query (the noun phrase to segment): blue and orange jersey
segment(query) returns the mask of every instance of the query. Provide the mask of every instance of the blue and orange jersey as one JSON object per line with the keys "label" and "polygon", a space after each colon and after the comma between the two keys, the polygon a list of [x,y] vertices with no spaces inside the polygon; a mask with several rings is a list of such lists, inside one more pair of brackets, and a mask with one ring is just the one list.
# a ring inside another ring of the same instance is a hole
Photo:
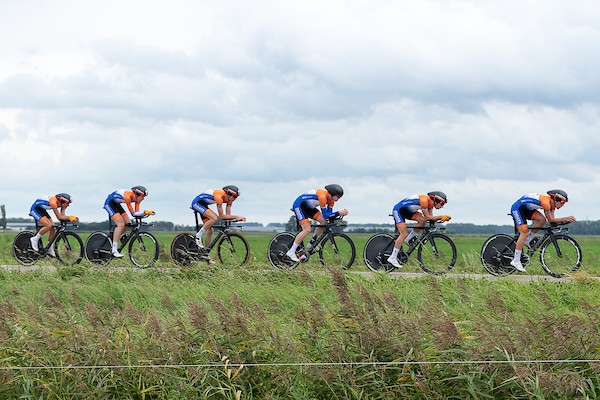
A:
{"label": "blue and orange jersey", "polygon": [[60,207],[59,203],[56,197],[54,196],[44,196],[40,198],[39,198],[32,204],[31,209],[32,210],[38,207],[42,208],[46,210],[55,209],[59,209]]}
{"label": "blue and orange jersey", "polygon": [[[131,213],[139,211],[140,204],[134,201],[135,195],[133,191],[124,189],[120,189],[115,191],[110,194],[105,201],[105,205],[112,201],[120,204],[125,203],[130,212]],[[131,205],[135,203],[135,207]]]}
{"label": "blue and orange jersey", "polygon": [[432,209],[434,206],[434,202],[431,197],[426,194],[420,194],[418,195],[414,195],[406,198],[401,201],[394,206],[393,210],[407,209],[409,211],[414,213],[422,209]]}
{"label": "blue and orange jersey", "polygon": [[530,193],[524,195],[513,204],[511,208],[511,212],[516,209],[523,207],[529,210],[542,209],[545,211],[554,211],[554,207],[552,205],[551,198],[549,195],[536,193]]}
{"label": "blue and orange jersey", "polygon": [[339,214],[337,212],[333,212],[332,208],[335,203],[332,198],[328,198],[328,191],[324,189],[314,189],[303,194],[298,197],[293,204],[293,208],[295,209],[304,203],[307,208],[315,208],[320,207],[324,218],[328,218],[333,216],[337,216]]}
{"label": "blue and orange jersey", "polygon": [[213,204],[217,204],[219,207],[223,204],[232,205],[232,201],[228,202],[226,200],[226,194],[224,190],[220,189],[210,189],[204,192],[203,192],[194,198],[192,202],[192,206],[197,203]]}

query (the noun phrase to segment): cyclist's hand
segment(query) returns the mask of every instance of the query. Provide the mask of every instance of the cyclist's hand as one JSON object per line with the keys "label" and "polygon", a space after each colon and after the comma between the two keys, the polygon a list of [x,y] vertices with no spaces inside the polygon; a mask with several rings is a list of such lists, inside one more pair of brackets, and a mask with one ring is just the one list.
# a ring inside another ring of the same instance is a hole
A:
{"label": "cyclist's hand", "polygon": [[73,216],[69,216],[68,219],[71,222],[76,222],[80,219],[76,216],[72,215]]}
{"label": "cyclist's hand", "polygon": [[348,211],[345,209],[343,209],[339,211],[339,215],[343,217],[344,216],[348,215]]}
{"label": "cyclist's hand", "polygon": [[136,211],[138,212],[134,212],[133,211],[132,216],[137,217],[143,217],[145,215],[143,211]]}
{"label": "cyclist's hand", "polygon": [[247,219],[243,216],[236,216],[236,219],[234,220],[241,222],[247,221],[245,220]]}
{"label": "cyclist's hand", "polygon": [[144,215],[155,215],[155,212],[152,210],[145,210],[143,211]]}
{"label": "cyclist's hand", "polygon": [[441,215],[440,218],[442,222],[446,222],[450,220],[451,218],[451,216],[447,215]]}

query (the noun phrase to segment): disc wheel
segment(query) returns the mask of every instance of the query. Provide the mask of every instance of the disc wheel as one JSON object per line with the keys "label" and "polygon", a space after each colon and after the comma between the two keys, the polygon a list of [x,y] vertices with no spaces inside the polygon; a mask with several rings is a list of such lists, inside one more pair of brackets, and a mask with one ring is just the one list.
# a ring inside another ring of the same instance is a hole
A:
{"label": "disc wheel", "polygon": [[510,265],[510,261],[513,259],[515,246],[515,242],[511,236],[502,234],[498,234],[490,237],[484,244],[481,251],[481,261],[486,271],[491,274],[497,276],[501,276],[511,274],[516,270]]}
{"label": "disc wheel", "polygon": [[393,246],[394,238],[388,234],[380,233],[371,237],[366,243],[363,254],[364,261],[367,267],[372,271],[379,272],[379,271],[388,272],[392,271],[394,267],[386,261],[393,250]]}
{"label": "disc wheel", "polygon": [[271,240],[268,247],[268,259],[274,267],[281,269],[295,269],[299,263],[291,260],[286,254],[291,247],[295,239],[295,235],[288,232],[283,232],[274,236]]}
{"label": "disc wheel", "polygon": [[[17,234],[14,239],[12,249],[13,255],[19,263],[25,266],[30,266],[32,265],[43,256],[36,252],[32,249],[30,240],[35,234],[29,231],[22,231]],[[41,249],[43,245],[41,238],[38,244]]]}
{"label": "disc wheel", "polygon": [[87,260],[92,263],[104,265],[110,262],[112,255],[111,251],[112,243],[108,235],[103,232],[93,232],[87,239],[85,243],[85,255]]}
{"label": "disc wheel", "polygon": [[199,261],[199,249],[193,234],[187,233],[179,233],[173,240],[170,249],[171,260],[178,265],[184,267],[189,267],[195,262]]}

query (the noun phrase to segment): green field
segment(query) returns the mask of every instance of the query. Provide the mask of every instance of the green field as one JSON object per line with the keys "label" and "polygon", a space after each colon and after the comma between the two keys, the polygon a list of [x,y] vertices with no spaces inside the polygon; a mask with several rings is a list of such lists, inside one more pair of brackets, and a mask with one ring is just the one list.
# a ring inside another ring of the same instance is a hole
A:
{"label": "green field", "polygon": [[[424,274],[419,279],[394,279],[386,274],[362,275],[329,271],[313,260],[293,271],[277,271],[266,262],[266,247],[273,234],[246,233],[252,250],[251,262],[244,268],[204,264],[185,269],[175,269],[166,252],[175,233],[159,231],[161,271],[150,268],[141,273],[133,268],[92,268],[87,264],[57,268],[56,273],[41,270],[26,272],[0,271],[0,398],[72,399],[91,398],[114,399],[261,398],[271,399],[508,398],[600,398],[600,361],[541,363],[535,360],[597,360],[600,355],[600,283],[588,277],[598,275],[597,256],[600,246],[598,237],[579,237],[585,265],[570,284],[552,280],[526,283],[505,279],[487,281],[464,278],[445,279]],[[459,257],[456,272],[485,273],[477,257],[485,237],[455,236]],[[9,250],[15,233],[0,233],[0,264],[16,264]],[[359,257],[352,271],[366,271],[361,254],[368,235],[353,235]],[[544,274],[538,264],[529,267],[529,274]],[[114,260],[110,265],[128,267],[128,260]],[[407,265],[407,271],[421,271],[413,261]]]}
{"label": "green field", "polygon": [[[456,243],[458,255],[458,260],[452,272],[463,273],[486,273],[481,264],[479,257],[481,247],[487,236],[463,235],[455,235],[451,237]],[[250,263],[244,268],[251,269],[267,269],[274,268],[268,263],[267,252],[268,243],[275,233],[243,232],[249,242],[251,251]],[[577,236],[577,240],[581,246],[583,255],[583,265],[580,270],[595,276],[600,275],[600,267],[598,261],[600,257],[600,237],[594,236]],[[170,243],[176,234],[172,232],[153,232],[160,244],[160,254],[157,266],[164,267],[173,267],[169,254]],[[1,232],[0,237],[0,264],[16,264],[11,252],[11,245],[15,232]],[[367,271],[362,255],[365,243],[373,235],[369,234],[350,234],[357,248],[357,258],[351,269],[355,271]],[[539,275],[545,274],[539,263],[539,253],[536,252],[526,274]],[[300,265],[299,268],[309,270],[322,269],[317,257],[313,257],[308,263]],[[420,272],[421,270],[413,254],[409,262],[402,270],[408,272]],[[110,265],[121,266],[131,265],[125,256],[125,260],[113,260]],[[78,232],[85,242],[89,232]],[[57,262],[46,259],[40,263],[50,264]],[[83,265],[88,265],[84,261]]]}

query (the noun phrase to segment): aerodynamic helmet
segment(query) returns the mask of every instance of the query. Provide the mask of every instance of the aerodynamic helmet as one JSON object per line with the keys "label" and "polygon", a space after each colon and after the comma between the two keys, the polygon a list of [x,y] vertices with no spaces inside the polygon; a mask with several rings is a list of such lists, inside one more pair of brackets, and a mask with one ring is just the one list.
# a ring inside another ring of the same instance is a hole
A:
{"label": "aerodynamic helmet", "polygon": [[72,202],[71,197],[69,194],[65,193],[59,193],[55,195],[56,198],[59,202],[64,203],[70,204]]}
{"label": "aerodynamic helmet", "polygon": [[326,186],[325,187],[325,188],[331,196],[336,196],[340,198],[344,195],[344,191],[342,187],[338,184],[330,184]]}
{"label": "aerodynamic helmet", "polygon": [[233,197],[237,198],[240,194],[239,188],[237,186],[233,185],[226,185],[228,186],[224,186],[223,189],[227,195],[233,196]]}
{"label": "aerodynamic helmet", "polygon": [[141,195],[145,197],[149,194],[148,193],[147,189],[143,186],[135,186],[130,189],[134,192],[135,195]]}
{"label": "aerodynamic helmet", "polygon": [[562,190],[556,189],[554,190],[550,190],[546,193],[555,201],[559,201],[565,203],[568,201],[568,196],[566,192]]}
{"label": "aerodynamic helmet", "polygon": [[447,197],[445,193],[440,191],[433,191],[428,193],[428,195],[434,202],[434,204],[439,204],[441,203],[443,205],[447,203]]}

